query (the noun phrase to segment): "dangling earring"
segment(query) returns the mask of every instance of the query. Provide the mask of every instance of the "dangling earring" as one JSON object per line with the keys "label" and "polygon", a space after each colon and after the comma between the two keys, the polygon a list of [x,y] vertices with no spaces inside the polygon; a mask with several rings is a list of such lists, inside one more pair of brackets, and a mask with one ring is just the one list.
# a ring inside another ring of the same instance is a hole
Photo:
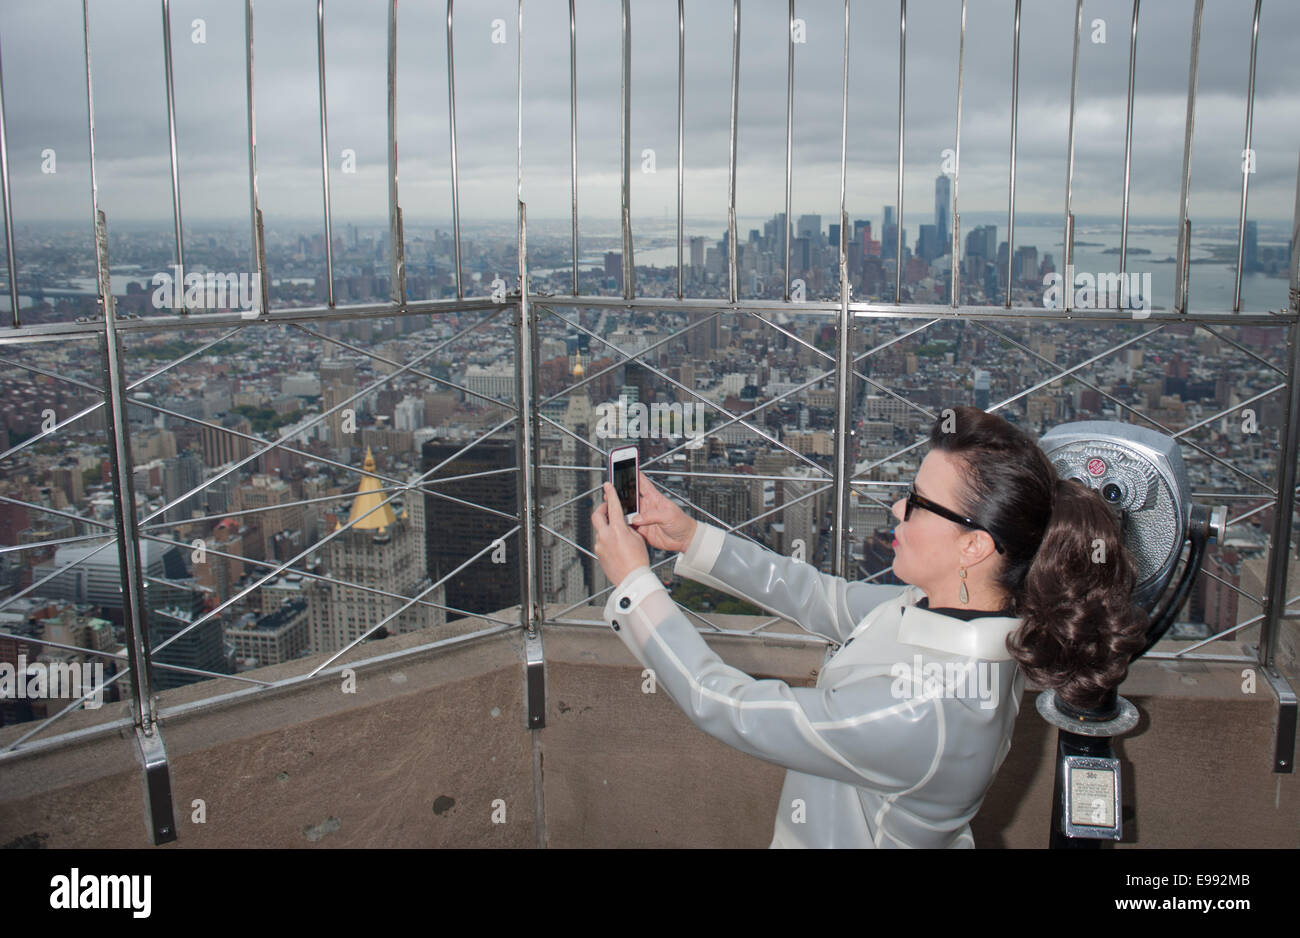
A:
{"label": "dangling earring", "polygon": [[966,605],[969,601],[969,597],[966,584],[966,569],[963,567],[959,569],[959,576],[961,580],[959,597],[961,602]]}

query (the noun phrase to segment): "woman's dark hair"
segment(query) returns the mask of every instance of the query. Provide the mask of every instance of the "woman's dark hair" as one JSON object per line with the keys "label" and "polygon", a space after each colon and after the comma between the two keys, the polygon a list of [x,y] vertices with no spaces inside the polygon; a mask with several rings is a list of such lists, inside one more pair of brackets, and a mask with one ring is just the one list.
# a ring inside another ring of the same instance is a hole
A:
{"label": "woman's dark hair", "polygon": [[1060,480],[1048,457],[1028,434],[997,416],[966,406],[944,409],[930,431],[930,443],[959,460],[965,469],[960,511],[985,527],[1005,550],[996,582],[1011,598],[1015,614],[1024,621],[1006,644],[1029,678],[1043,688],[1052,688],[1067,705],[1094,710],[1125,679],[1130,659],[1144,648],[1148,616],[1131,602],[1135,571],[1113,514],[1097,492],[1077,482]]}

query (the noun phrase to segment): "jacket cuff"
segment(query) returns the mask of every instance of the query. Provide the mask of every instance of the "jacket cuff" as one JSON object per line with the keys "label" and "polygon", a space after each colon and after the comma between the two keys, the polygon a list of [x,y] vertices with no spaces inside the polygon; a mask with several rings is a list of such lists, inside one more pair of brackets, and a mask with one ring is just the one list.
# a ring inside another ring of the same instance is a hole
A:
{"label": "jacket cuff", "polygon": [[627,616],[636,609],[646,596],[656,591],[667,591],[658,577],[646,564],[630,572],[612,592],[604,607],[604,619],[617,631],[626,625]]}
{"label": "jacket cuff", "polygon": [[726,532],[720,528],[703,522],[697,522],[696,532],[687,550],[679,554],[674,565],[675,574],[692,580],[698,575],[706,575],[710,573],[722,550],[726,537]]}

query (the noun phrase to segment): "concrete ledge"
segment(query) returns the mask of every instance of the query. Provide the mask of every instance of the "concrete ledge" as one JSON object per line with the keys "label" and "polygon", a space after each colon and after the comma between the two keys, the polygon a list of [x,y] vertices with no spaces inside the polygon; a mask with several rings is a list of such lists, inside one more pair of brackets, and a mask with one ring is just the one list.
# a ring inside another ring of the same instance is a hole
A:
{"label": "concrete ledge", "polygon": [[[235,703],[164,721],[179,839],[166,847],[301,846],[536,846],[532,750],[523,707],[523,639],[514,632],[357,671],[353,694],[336,677],[247,697]],[[50,847],[150,847],[144,824],[143,788],[131,732],[117,735],[16,760],[0,773],[0,845],[17,839]],[[428,641],[429,636],[413,633],[365,646],[366,656]],[[192,685],[159,695],[164,707],[214,690]],[[506,824],[492,823],[493,799],[504,800]],[[315,666],[324,656],[249,674]],[[204,821],[199,824],[195,800],[203,801]]]}
{"label": "concrete ledge", "polygon": [[[667,695],[642,693],[641,668],[614,635],[593,619],[593,626],[547,626],[542,633],[547,672],[547,725],[535,733],[526,729],[523,640],[516,630],[357,669],[355,693],[345,693],[337,677],[252,695],[164,720],[180,840],[165,849],[250,846],[529,847],[767,847],[785,770],[731,749],[694,727]],[[1300,847],[1300,792],[1294,776],[1270,771],[1277,706],[1262,680],[1253,694],[1243,693],[1241,666],[1143,660],[1136,665],[1122,692],[1142,711],[1142,723],[1116,745],[1125,770],[1125,804],[1137,810],[1121,847]],[[65,847],[147,847],[141,779],[132,734],[122,732],[6,762],[0,772],[0,842]],[[1056,732],[1038,717],[1027,691],[1011,752],[973,825],[978,846],[1041,848],[1047,841]],[[824,654],[821,645],[791,640],[798,628],[782,621],[755,640],[710,636],[708,641],[728,663],[753,675],[811,687]],[[365,658],[426,643],[431,636],[415,633],[364,645]],[[162,694],[164,709],[211,693],[214,688],[191,686]],[[723,628],[753,628],[752,617],[716,617]],[[282,666],[292,674],[320,663],[320,657]],[[195,800],[202,800],[206,819],[198,824]],[[3,738],[12,739],[26,728],[8,727]],[[102,711],[77,718],[115,719]],[[462,630],[489,624],[466,621]]]}

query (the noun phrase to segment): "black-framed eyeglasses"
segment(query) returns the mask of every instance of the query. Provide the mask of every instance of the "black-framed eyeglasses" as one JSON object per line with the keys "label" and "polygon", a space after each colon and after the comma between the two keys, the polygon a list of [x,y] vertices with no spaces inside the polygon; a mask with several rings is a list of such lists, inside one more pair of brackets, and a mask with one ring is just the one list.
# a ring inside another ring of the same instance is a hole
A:
{"label": "black-framed eyeglasses", "polygon": [[982,531],[989,534],[998,553],[1005,553],[1004,549],[993,534],[984,526],[970,518],[963,516],[932,501],[918,494],[913,486],[909,488],[904,511],[904,521],[910,520],[911,514],[914,508],[920,508],[963,526]]}

